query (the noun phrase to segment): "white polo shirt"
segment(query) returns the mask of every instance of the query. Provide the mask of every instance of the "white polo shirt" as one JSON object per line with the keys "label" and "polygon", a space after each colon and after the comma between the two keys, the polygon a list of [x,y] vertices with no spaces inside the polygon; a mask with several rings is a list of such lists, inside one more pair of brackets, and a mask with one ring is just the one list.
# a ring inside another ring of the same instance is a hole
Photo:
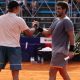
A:
{"label": "white polo shirt", "polygon": [[23,18],[16,16],[16,14],[12,13],[8,13],[6,14],[5,14],[1,16],[0,17],[0,46],[4,46],[15,47],[19,47],[20,45],[20,41],[19,43],[20,37],[20,33],[24,31],[22,30],[24,30],[28,29],[28,25],[27,27],[25,20],[24,22]]}

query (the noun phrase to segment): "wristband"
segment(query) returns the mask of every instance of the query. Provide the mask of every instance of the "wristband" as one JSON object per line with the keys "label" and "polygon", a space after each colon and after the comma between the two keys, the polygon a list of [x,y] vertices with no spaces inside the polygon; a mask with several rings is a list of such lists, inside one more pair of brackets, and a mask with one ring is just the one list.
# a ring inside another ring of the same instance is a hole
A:
{"label": "wristband", "polygon": [[74,52],[74,45],[70,45],[69,51]]}
{"label": "wristband", "polygon": [[40,26],[39,28],[38,26],[37,31],[42,32],[43,32],[43,30]]}

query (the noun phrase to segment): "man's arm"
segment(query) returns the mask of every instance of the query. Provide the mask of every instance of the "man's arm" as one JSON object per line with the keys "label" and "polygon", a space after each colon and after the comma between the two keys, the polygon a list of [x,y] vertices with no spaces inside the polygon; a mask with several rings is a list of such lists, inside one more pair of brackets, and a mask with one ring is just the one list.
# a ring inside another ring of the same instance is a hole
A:
{"label": "man's arm", "polygon": [[25,31],[24,29],[23,33],[29,36],[32,36],[36,30],[37,26],[39,26],[39,22],[34,20],[32,23],[32,28],[30,28],[28,27]]}
{"label": "man's arm", "polygon": [[74,34],[74,30],[72,30],[68,32],[68,34],[70,45],[69,52],[67,56],[70,58],[72,58],[74,56],[74,52],[75,40]]}
{"label": "man's arm", "polygon": [[42,35],[43,34],[45,36],[47,36],[51,34],[52,32],[51,28],[47,28],[49,29],[43,29]]}
{"label": "man's arm", "polygon": [[73,29],[72,31],[68,31],[68,34],[70,45],[74,45],[75,43],[74,31]]}
{"label": "man's arm", "polygon": [[32,36],[34,34],[35,30],[35,28],[29,28],[25,30],[24,29],[23,33],[29,36]]}
{"label": "man's arm", "polygon": [[[22,32],[29,36],[32,36],[36,30],[35,28],[29,28],[27,29]],[[52,30],[50,28],[48,29],[43,29],[42,34],[45,36],[47,36],[51,34]]]}

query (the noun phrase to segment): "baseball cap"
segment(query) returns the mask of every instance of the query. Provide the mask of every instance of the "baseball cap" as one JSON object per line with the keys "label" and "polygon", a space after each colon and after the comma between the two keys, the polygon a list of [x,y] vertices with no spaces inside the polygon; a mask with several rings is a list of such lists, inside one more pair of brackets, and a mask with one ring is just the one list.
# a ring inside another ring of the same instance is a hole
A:
{"label": "baseball cap", "polygon": [[16,1],[10,1],[8,4],[8,9],[12,9],[18,6],[20,6],[18,2]]}

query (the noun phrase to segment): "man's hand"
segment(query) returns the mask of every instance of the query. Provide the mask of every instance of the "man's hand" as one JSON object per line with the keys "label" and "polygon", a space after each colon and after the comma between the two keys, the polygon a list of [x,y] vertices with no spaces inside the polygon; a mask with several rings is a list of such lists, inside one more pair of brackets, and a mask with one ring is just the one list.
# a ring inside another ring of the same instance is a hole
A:
{"label": "man's hand", "polygon": [[71,59],[72,58],[74,57],[74,52],[69,52],[68,55]]}
{"label": "man's hand", "polygon": [[32,27],[33,27],[37,30],[35,31],[42,32],[43,32],[43,30],[40,26],[39,28],[39,22],[34,20],[32,23]]}
{"label": "man's hand", "polygon": [[70,59],[74,57],[74,52],[69,52],[64,59],[65,60],[66,60]]}
{"label": "man's hand", "polygon": [[32,23],[32,27],[37,28],[39,26],[39,22],[34,20]]}

